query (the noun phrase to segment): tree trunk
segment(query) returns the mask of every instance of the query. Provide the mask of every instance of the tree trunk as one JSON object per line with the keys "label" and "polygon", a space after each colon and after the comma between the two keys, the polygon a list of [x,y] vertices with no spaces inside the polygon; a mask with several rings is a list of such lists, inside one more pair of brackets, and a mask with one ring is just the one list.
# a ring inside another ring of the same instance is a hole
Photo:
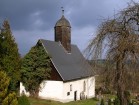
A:
{"label": "tree trunk", "polygon": [[120,87],[122,86],[118,86],[117,91],[117,96],[120,101],[120,105],[129,105],[126,103],[128,103],[124,93],[126,91]]}
{"label": "tree trunk", "polygon": [[30,96],[36,98],[38,98],[39,94],[39,87],[38,87],[35,89],[30,91]]}
{"label": "tree trunk", "polygon": [[125,94],[124,95],[125,89],[125,84],[123,78],[124,80],[123,75],[124,77],[124,71],[123,67],[122,60],[118,60],[120,61],[117,61],[116,68],[116,81],[114,82],[118,82],[115,84],[117,84],[116,88],[117,86],[117,96],[120,102],[120,105],[127,105],[127,100]]}

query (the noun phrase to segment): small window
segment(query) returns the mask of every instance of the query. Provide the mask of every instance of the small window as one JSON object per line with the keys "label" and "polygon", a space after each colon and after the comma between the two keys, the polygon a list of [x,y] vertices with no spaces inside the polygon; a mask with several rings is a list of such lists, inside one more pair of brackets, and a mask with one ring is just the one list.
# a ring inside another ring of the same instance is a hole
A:
{"label": "small window", "polygon": [[70,94],[70,92],[67,92],[67,96],[71,95]]}
{"label": "small window", "polygon": [[72,91],[72,85],[70,85],[70,91]]}

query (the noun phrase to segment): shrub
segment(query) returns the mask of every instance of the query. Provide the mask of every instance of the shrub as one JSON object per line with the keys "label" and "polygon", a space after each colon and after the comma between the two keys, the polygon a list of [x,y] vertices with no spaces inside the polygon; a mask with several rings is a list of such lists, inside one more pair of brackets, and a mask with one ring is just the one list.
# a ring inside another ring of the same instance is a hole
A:
{"label": "shrub", "polygon": [[19,97],[18,101],[19,105],[30,105],[30,103],[27,97],[25,96],[27,95],[21,95],[23,96]]}
{"label": "shrub", "polygon": [[18,101],[16,95],[16,93],[14,92],[11,93],[10,92],[2,102],[2,105],[18,105]]}
{"label": "shrub", "polygon": [[108,105],[111,105],[111,99],[108,100]]}
{"label": "shrub", "polygon": [[114,105],[120,105],[120,101],[117,97],[114,101]]}
{"label": "shrub", "polygon": [[101,99],[101,101],[100,105],[104,105],[104,99]]}

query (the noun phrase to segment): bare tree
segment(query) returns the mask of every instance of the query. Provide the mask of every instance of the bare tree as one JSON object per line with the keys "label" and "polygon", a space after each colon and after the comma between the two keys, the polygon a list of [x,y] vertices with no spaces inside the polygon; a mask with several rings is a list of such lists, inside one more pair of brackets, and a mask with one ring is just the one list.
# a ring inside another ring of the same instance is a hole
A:
{"label": "bare tree", "polygon": [[[117,92],[117,96],[120,101],[120,105],[127,105],[128,100],[125,93],[126,89],[126,83],[129,82],[127,78],[129,76],[133,75],[133,71],[129,70],[129,66],[132,65],[132,67],[136,68],[139,58],[139,4],[134,2],[131,3],[133,4],[128,5],[128,7],[120,12],[120,13],[115,15],[114,19],[108,19],[103,22],[102,23],[98,28],[97,34],[95,38],[91,40],[90,44],[88,46],[87,51],[89,55],[92,59],[100,59],[103,53],[105,52],[106,58],[108,62],[107,70],[111,73],[113,73],[111,80],[115,81],[113,82]],[[112,72],[108,70],[111,68]],[[108,66],[112,66],[114,68],[112,68]],[[136,70],[138,69],[134,69],[134,71]]]}

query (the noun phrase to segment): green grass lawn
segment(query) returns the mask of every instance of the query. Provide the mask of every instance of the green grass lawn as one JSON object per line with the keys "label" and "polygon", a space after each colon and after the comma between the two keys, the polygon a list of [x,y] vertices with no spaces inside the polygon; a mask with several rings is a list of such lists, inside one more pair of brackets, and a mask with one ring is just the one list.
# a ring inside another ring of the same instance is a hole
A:
{"label": "green grass lawn", "polygon": [[95,99],[90,99],[78,101],[75,101],[67,103],[63,103],[54,101],[48,100],[39,99],[29,98],[29,100],[31,104],[32,105],[96,105],[97,101],[93,100]]}

